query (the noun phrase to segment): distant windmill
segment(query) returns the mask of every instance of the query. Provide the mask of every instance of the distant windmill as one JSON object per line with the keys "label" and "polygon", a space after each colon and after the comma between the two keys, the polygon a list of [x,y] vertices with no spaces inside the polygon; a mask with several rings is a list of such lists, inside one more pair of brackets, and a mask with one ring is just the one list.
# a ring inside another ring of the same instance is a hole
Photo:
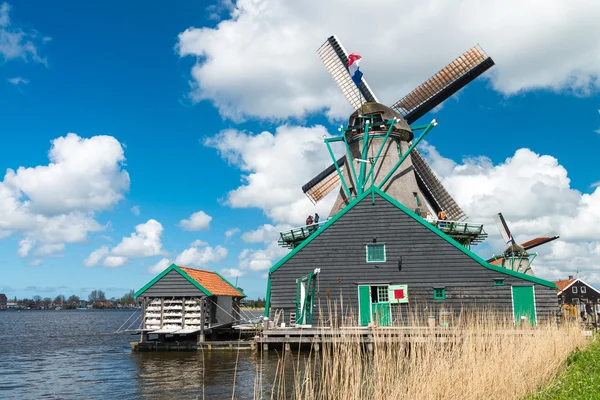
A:
{"label": "distant windmill", "polygon": [[[341,184],[340,192],[330,213],[332,217],[368,186],[373,184],[412,210],[419,207],[423,214],[430,210],[434,215],[443,209],[449,220],[462,221],[466,219],[464,212],[443,186],[419,152],[411,144],[414,137],[413,130],[425,131],[419,140],[435,125],[409,126],[495,64],[478,45],[468,50],[437,73],[390,107],[380,104],[363,76],[357,89],[348,71],[348,54],[335,35],[331,37],[316,51],[355,112],[350,116],[347,128],[342,128],[342,138],[333,138],[346,144],[346,154],[311,180],[302,187],[304,193],[316,203]],[[332,159],[333,154],[326,139]],[[370,171],[365,171],[370,163]]]}
{"label": "distant windmill", "polygon": [[534,275],[531,266],[537,254],[531,254],[527,251],[559,238],[556,232],[552,231],[544,235],[530,240],[518,245],[515,241],[509,228],[502,214],[498,212],[494,219],[504,241],[508,246],[500,256],[494,256],[486,261],[494,265],[500,265],[505,268],[530,275]]}

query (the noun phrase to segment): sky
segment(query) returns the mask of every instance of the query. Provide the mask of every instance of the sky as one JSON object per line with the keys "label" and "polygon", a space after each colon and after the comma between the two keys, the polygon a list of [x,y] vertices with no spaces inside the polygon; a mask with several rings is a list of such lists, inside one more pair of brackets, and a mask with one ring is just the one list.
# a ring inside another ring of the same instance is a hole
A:
{"label": "sky", "polygon": [[315,54],[326,38],[335,33],[348,51],[362,55],[361,71],[382,103],[390,105],[470,47],[479,43],[497,65],[420,120],[438,119],[439,125],[419,147],[432,167],[472,221],[485,223],[490,239],[473,250],[486,258],[503,250],[503,243],[491,217],[501,211],[518,242],[555,229],[562,238],[540,248],[533,267],[537,276],[552,280],[574,275],[600,287],[600,173],[595,166],[600,148],[600,23],[600,3],[582,0],[512,0],[481,2],[473,0],[344,1],[239,0],[158,2],[92,2],[0,1],[0,185],[0,292],[12,297],[75,295],[86,297],[92,289],[103,289],[110,298],[140,288],[171,263],[217,271],[244,289],[250,298],[264,297],[267,270],[288,251],[276,245],[279,231],[302,225],[308,214],[327,215],[334,199],[332,194],[314,206],[301,191],[301,186],[331,163],[322,137],[338,135],[337,128],[352,111]]}

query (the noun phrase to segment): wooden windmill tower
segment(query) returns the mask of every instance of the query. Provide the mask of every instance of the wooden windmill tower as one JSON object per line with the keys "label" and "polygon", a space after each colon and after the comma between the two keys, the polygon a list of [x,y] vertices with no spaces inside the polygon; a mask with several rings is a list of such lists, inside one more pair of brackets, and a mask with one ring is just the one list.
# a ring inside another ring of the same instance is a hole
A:
{"label": "wooden windmill tower", "polygon": [[553,231],[539,237],[527,241],[519,245],[515,241],[502,214],[498,213],[494,218],[497,226],[505,242],[508,246],[500,256],[494,256],[487,260],[488,263],[501,266],[508,269],[534,276],[531,266],[537,254],[527,252],[529,250],[559,238],[559,236]]}
{"label": "wooden windmill tower", "polygon": [[[325,66],[354,110],[349,119],[347,127],[340,127],[341,136],[325,139],[333,164],[317,175],[301,188],[314,204],[341,185],[338,195],[329,216],[333,216],[371,186],[375,186],[410,209],[419,210],[424,217],[428,210],[433,216],[443,210],[449,221],[439,223],[438,227],[467,247],[482,241],[487,237],[482,225],[463,222],[466,218],[464,212],[443,186],[425,160],[416,149],[418,142],[438,123],[434,120],[425,125],[417,126],[410,125],[494,65],[493,60],[485,54],[479,46],[471,48],[404,97],[390,107],[381,104],[363,77],[353,81],[349,71],[349,55],[335,35],[331,36],[317,51]],[[315,227],[301,227],[294,230],[281,233],[279,243],[285,247],[294,247],[313,232]],[[345,155],[336,160],[330,144],[341,141],[345,146]],[[415,141],[413,131],[423,131]]]}
{"label": "wooden windmill tower", "polygon": [[[380,103],[363,77],[358,88],[351,79],[348,69],[348,54],[335,35],[331,36],[318,50],[319,56],[355,112],[350,116],[347,128],[343,128],[342,138],[347,147],[346,155],[339,159],[302,187],[304,193],[316,203],[341,184],[340,192],[330,213],[332,217],[369,185],[374,184],[410,209],[420,208],[424,213],[429,210],[434,216],[443,209],[449,220],[460,221],[466,219],[464,212],[439,181],[424,159],[415,148],[409,154],[409,147],[414,137],[413,131],[422,130],[426,133],[429,126],[409,126],[495,64],[479,47],[471,48],[389,108]],[[366,159],[373,165],[367,173]]]}

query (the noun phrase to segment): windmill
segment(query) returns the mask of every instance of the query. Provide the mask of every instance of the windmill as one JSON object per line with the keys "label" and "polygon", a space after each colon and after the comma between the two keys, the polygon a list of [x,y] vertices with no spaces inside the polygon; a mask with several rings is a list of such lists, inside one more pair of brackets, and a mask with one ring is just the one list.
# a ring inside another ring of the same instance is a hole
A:
{"label": "windmill", "polygon": [[519,245],[515,241],[509,228],[502,214],[499,213],[493,217],[497,226],[505,242],[508,246],[500,256],[494,256],[486,261],[494,265],[500,265],[505,268],[530,275],[534,275],[531,266],[537,254],[535,253],[532,254],[527,251],[559,238],[556,232],[552,231],[541,236],[527,241]]}

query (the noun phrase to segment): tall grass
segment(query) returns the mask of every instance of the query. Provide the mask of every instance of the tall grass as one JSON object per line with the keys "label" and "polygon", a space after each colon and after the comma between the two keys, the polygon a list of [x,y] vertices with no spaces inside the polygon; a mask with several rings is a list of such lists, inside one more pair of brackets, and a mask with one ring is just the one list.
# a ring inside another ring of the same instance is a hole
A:
{"label": "tall grass", "polygon": [[[349,330],[337,335],[334,330],[324,328],[320,329],[321,345],[320,351],[303,352],[287,351],[282,352],[274,379],[268,385],[272,387],[267,398],[308,400],[335,399],[351,400],[366,399],[518,399],[549,383],[571,352],[586,345],[586,339],[577,325],[558,325],[553,321],[531,326],[515,327],[511,318],[483,311],[461,313],[445,327],[429,327],[425,319],[414,316],[410,318],[412,327],[421,326],[417,329],[402,327],[372,327],[369,332],[372,336],[370,345],[361,342],[359,334]],[[259,370],[255,398],[263,398],[265,391],[261,389],[266,383]],[[397,340],[399,334],[406,335],[403,341]]]}

